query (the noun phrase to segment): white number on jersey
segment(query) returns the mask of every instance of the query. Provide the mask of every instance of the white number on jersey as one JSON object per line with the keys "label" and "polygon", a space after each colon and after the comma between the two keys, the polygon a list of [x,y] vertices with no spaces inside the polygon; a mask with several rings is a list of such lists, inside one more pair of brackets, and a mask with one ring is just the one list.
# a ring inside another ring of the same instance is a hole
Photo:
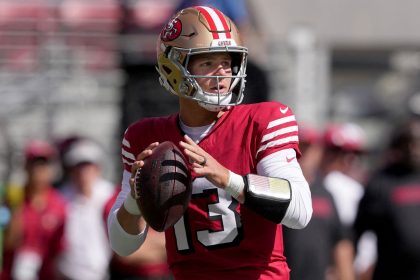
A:
{"label": "white number on jersey", "polygon": [[209,221],[215,221],[220,222],[222,226],[220,230],[208,229],[199,230],[195,232],[191,232],[188,219],[188,215],[184,215],[174,226],[178,252],[179,251],[186,252],[193,250],[191,234],[195,234],[196,238],[200,244],[209,249],[214,249],[222,247],[227,247],[234,246],[240,242],[242,238],[242,226],[239,213],[237,211],[238,202],[223,190],[218,188],[204,177],[201,177],[194,180],[192,188],[193,190],[192,199],[211,197],[209,196],[214,195],[218,198],[213,202],[209,201],[206,211],[207,211]]}

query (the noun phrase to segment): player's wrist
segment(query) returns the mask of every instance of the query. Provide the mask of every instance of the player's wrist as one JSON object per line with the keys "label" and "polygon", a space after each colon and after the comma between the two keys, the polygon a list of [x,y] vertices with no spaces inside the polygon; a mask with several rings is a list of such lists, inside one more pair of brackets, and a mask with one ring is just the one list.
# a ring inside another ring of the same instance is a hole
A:
{"label": "player's wrist", "polygon": [[245,185],[244,178],[241,176],[229,170],[229,177],[227,186],[225,187],[225,191],[230,194],[230,195],[236,199],[238,199],[243,192],[245,187]]}
{"label": "player's wrist", "polygon": [[141,216],[141,212],[138,206],[137,202],[129,192],[123,204],[124,207],[126,211],[132,215]]}

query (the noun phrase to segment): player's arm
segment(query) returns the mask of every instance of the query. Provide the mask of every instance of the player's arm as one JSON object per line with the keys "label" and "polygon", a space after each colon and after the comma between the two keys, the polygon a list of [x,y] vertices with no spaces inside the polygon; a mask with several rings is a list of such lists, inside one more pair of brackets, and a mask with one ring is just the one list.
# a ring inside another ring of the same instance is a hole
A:
{"label": "player's arm", "polygon": [[288,181],[290,185],[291,199],[281,223],[288,227],[297,229],[305,227],[309,222],[312,216],[312,204],[310,188],[304,176],[296,157],[296,153],[294,149],[291,148],[278,151],[263,158],[257,165],[257,173],[262,176],[278,178]]}
{"label": "player's arm", "polygon": [[[231,172],[229,182],[234,181],[233,189],[241,190],[245,198],[244,205],[255,212],[276,223],[281,223],[288,227],[297,229],[305,227],[309,222],[312,215],[312,206],[310,189],[306,180],[296,159],[296,155],[295,150],[291,149],[281,150],[266,157],[259,162],[257,166],[257,174],[249,174],[243,177]],[[226,188],[226,192],[231,192],[232,182]]]}
{"label": "player's arm", "polygon": [[122,188],[108,216],[108,231],[111,247],[118,255],[127,256],[136,251],[143,243],[146,237],[148,228],[142,220],[140,211],[137,212],[133,211],[135,201],[131,194],[131,190],[129,182],[132,173],[124,170],[122,182]]}
{"label": "player's arm", "polygon": [[[310,189],[297,160],[298,155],[298,127],[296,119],[292,111],[289,107],[279,103],[273,102],[262,104],[253,116],[257,129],[255,133],[257,148],[256,154],[257,158],[257,175],[263,177],[261,178],[252,178],[255,182],[254,186],[255,192],[252,187],[245,188],[246,192],[245,204],[256,212],[266,217],[275,222],[280,222],[284,225],[291,228],[303,228],[308,224],[312,214],[312,205]],[[262,178],[268,178],[269,183],[259,185]],[[264,195],[252,195],[260,190],[263,191]]]}
{"label": "player's arm", "polygon": [[[124,170],[122,182],[122,188],[112,208],[108,217],[108,230],[111,246],[116,253],[120,255],[125,256],[132,254],[134,252],[143,244],[147,234],[147,225],[142,217],[140,210],[135,199],[134,180],[134,176],[138,170],[144,165],[143,159],[149,156],[158,144],[156,141],[150,145],[137,156],[136,160],[133,155],[127,151],[123,152],[123,158],[129,154],[130,154],[131,159],[128,163],[131,168],[131,172]],[[129,145],[126,139],[122,143],[129,146]],[[127,159],[125,163],[127,164]]]}

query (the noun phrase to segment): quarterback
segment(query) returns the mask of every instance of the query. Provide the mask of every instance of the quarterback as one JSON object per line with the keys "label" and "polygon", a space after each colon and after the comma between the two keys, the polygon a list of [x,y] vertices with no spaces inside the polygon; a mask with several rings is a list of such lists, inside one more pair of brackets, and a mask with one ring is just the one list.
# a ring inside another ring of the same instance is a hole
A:
{"label": "quarterback", "polygon": [[267,102],[241,106],[246,78],[247,48],[243,46],[237,28],[233,22],[217,9],[204,6],[194,6],[180,11],[169,21],[160,34],[157,43],[157,68],[161,84],[171,93],[179,96],[179,112],[169,116],[142,119],[129,126],[122,141],[122,160],[124,164],[122,189],[108,217],[108,230],[112,248],[120,255],[128,255],[137,250],[147,237],[148,226],[136,204],[133,186],[136,172],[143,166],[145,158],[151,155],[159,142],[172,141],[189,157],[193,191],[190,203],[183,217],[172,227],[165,231],[168,263],[175,279],[227,279],[232,280],[263,279],[289,279],[289,269],[283,253],[282,226],[298,229],[307,226],[312,214],[311,193],[297,160],[300,155],[298,144],[298,125],[291,108],[279,102]]}

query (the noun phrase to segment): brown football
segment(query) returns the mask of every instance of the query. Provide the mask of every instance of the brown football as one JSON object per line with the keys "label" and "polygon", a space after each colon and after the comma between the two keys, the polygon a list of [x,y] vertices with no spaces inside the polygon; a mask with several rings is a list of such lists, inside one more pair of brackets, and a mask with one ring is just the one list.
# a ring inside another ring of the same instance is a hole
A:
{"label": "brown football", "polygon": [[141,170],[137,174],[135,182],[139,197],[137,203],[146,222],[155,230],[161,232],[174,225],[183,215],[188,206],[191,196],[192,189],[191,186],[191,175],[188,169],[186,158],[174,143],[167,141],[159,144],[153,151],[152,155],[148,157],[144,160],[144,165]]}

